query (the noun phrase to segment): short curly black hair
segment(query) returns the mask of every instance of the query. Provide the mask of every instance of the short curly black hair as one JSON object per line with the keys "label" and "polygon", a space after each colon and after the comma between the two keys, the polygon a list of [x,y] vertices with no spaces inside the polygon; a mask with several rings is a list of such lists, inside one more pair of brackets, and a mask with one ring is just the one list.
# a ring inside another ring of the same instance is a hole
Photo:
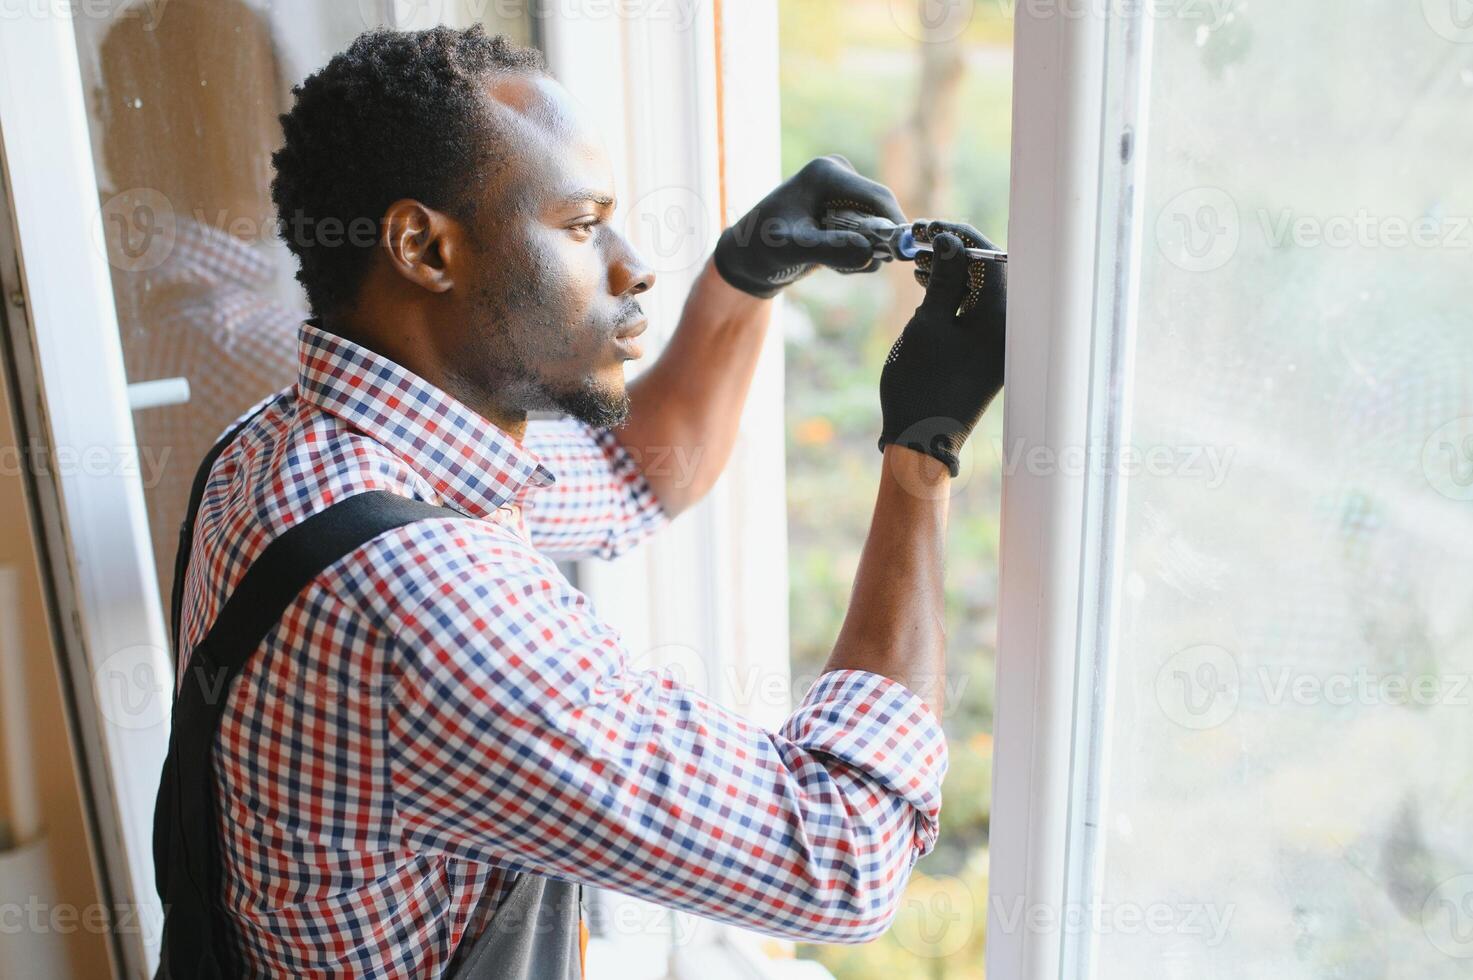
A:
{"label": "short curly black hair", "polygon": [[409,197],[463,220],[474,219],[474,200],[469,191],[485,183],[505,161],[484,103],[483,84],[489,77],[504,73],[548,73],[541,53],[475,26],[461,30],[442,27],[413,32],[376,29],[363,33],[324,67],[293,88],[294,106],[280,117],[285,142],[272,158],[276,174],[271,187],[283,239],[301,263],[298,275],[315,316],[331,315],[351,303],[358,293],[388,204]]}

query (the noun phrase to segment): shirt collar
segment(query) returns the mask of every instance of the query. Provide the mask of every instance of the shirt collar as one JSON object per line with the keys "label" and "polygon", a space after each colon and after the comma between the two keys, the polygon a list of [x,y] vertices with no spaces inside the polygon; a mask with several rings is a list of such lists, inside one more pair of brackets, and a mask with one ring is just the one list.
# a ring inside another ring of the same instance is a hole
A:
{"label": "shirt collar", "polygon": [[535,452],[452,396],[382,355],[321,328],[311,319],[299,328],[298,388],[300,396],[385,445],[428,480],[447,503],[474,517],[484,517],[509,503],[519,503],[532,488],[552,485],[556,477]]}

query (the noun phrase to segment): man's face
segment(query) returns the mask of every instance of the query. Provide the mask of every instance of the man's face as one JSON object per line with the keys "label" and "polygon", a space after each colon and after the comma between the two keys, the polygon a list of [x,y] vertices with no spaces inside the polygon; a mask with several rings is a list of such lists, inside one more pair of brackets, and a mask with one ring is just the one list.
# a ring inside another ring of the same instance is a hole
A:
{"label": "man's face", "polygon": [[644,329],[646,318],[635,296],[651,287],[655,277],[611,224],[615,195],[611,168],[600,140],[562,87],[550,78],[518,75],[490,82],[491,108],[509,139],[497,148],[506,158],[501,174],[480,190],[478,210],[470,223],[470,280],[458,306],[461,318],[452,365],[458,381],[494,399],[502,411],[552,410],[564,412],[593,425],[619,427],[628,415],[623,363],[641,353],[631,337]]}

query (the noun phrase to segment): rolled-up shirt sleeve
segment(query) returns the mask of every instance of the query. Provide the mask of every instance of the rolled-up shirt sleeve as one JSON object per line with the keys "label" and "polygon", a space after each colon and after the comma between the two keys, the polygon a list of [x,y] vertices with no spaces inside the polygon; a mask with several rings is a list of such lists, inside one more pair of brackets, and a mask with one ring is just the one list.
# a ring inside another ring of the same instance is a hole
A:
{"label": "rolled-up shirt sleeve", "polygon": [[922,699],[897,681],[867,671],[842,670],[821,674],[783,725],[774,732],[714,702],[663,670],[633,670],[619,632],[595,617],[586,598],[543,559],[500,537],[484,541],[467,531],[465,546],[423,566],[432,581],[380,610],[396,641],[402,696],[388,700],[391,773],[404,846],[591,884],[778,937],[824,942],[868,942],[889,927],[914,864],[936,841],[947,747],[940,725]]}
{"label": "rolled-up shirt sleeve", "polygon": [[529,420],[523,442],[554,474],[557,482],[529,493],[522,509],[533,545],[556,561],[596,557],[610,559],[625,552],[669,521],[669,517],[652,489],[633,453],[622,445],[610,429],[591,426],[574,418]]}

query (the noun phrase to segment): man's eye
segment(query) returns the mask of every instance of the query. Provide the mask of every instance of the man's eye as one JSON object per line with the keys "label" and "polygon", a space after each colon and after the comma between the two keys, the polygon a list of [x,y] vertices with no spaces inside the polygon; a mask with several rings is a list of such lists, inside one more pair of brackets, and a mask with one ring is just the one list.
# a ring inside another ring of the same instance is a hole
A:
{"label": "man's eye", "polygon": [[587,234],[591,234],[594,228],[600,223],[598,219],[594,219],[574,225],[571,227]]}

